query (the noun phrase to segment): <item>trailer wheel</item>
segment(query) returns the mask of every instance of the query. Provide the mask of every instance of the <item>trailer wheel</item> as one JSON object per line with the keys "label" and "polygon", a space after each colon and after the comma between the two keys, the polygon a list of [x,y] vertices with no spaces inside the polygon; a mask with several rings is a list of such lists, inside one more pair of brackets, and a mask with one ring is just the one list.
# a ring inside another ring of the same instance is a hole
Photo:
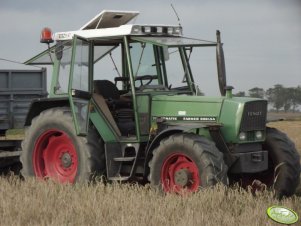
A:
{"label": "trailer wheel", "polygon": [[173,135],[161,141],[159,146],[153,151],[153,159],[149,162],[150,172],[149,179],[152,186],[158,188],[164,192],[171,192],[180,193],[184,191],[193,192],[197,191],[201,187],[206,187],[215,185],[218,181],[228,185],[227,170],[228,168],[224,162],[222,153],[217,149],[214,143],[205,138],[194,134],[183,133]]}
{"label": "trailer wheel", "polygon": [[33,176],[40,178],[49,178],[62,183],[72,183],[80,181],[90,181],[96,176],[104,174],[105,168],[105,157],[102,142],[94,128],[90,127],[86,137],[77,136],[75,130],[70,109],[65,106],[60,108],[54,108],[43,111],[40,115],[34,118],[30,127],[26,129],[24,141],[22,143],[22,153],[20,159],[23,166],[21,173],[24,177]]}

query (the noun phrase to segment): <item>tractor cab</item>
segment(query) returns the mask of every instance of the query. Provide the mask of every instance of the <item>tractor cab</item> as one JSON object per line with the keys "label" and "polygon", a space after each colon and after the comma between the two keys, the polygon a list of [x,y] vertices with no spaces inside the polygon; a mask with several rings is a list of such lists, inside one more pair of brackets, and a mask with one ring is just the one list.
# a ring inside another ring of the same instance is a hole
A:
{"label": "tractor cab", "polygon": [[[221,43],[182,37],[182,27],[178,26],[156,25],[127,25],[123,24],[138,16],[138,12],[127,12],[103,11],[77,31],[55,33],[53,37],[57,43],[44,52],[26,62],[28,64],[53,64],[53,77],[50,92],[50,97],[61,97],[68,96],[73,113],[77,134],[86,135],[89,119],[95,120],[96,127],[101,121],[96,115],[102,115],[109,123],[110,136],[109,140],[115,140],[121,137],[134,137],[138,140],[148,138],[154,116],[150,115],[153,97],[160,95],[200,95],[199,89],[195,83],[189,61],[193,50],[199,47],[205,47],[212,46],[221,48]],[[49,33],[42,31],[42,42],[52,42]],[[104,126],[100,124],[99,128]]]}

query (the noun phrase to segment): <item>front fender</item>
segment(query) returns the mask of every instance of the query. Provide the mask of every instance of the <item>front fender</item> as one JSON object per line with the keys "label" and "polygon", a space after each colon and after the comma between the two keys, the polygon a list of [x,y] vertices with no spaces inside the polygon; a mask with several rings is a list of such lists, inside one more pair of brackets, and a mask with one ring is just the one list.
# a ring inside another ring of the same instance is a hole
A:
{"label": "front fender", "polygon": [[155,137],[147,148],[145,161],[144,166],[144,178],[147,178],[149,171],[148,163],[151,159],[153,150],[159,145],[161,140],[170,136],[174,134],[179,133],[187,132],[194,129],[204,128],[208,128],[211,126],[208,124],[204,124],[194,123],[196,124],[182,125],[167,125],[168,127],[155,136]]}

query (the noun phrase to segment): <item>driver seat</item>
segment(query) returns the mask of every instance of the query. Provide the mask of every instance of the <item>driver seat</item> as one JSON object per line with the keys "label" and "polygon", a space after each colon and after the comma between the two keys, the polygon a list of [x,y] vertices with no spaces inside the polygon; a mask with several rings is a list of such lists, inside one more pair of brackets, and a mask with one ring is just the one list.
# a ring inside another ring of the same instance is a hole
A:
{"label": "driver seat", "polygon": [[103,96],[105,99],[109,99],[118,100],[120,97],[118,89],[111,81],[107,80],[95,80],[93,81],[94,85],[94,92],[99,94]]}
{"label": "driver seat", "polygon": [[122,135],[127,136],[131,134],[135,134],[135,126],[134,113],[132,107],[132,102],[129,100],[124,100],[120,99],[120,94],[118,89],[115,84],[108,80],[94,80],[93,82],[94,88],[94,92],[97,94],[101,95],[105,99],[108,106],[112,114],[115,121],[116,121],[117,125],[119,128]]}
{"label": "driver seat", "polygon": [[129,100],[122,100],[120,97],[120,92],[114,83],[108,80],[94,80],[94,92],[103,96],[107,101],[111,107],[118,108],[132,108],[132,102]]}

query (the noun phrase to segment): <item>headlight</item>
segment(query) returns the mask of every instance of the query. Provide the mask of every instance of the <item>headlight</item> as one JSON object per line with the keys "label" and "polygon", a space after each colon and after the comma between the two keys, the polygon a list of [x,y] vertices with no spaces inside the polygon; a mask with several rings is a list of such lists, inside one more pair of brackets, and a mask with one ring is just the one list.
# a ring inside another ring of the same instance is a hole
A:
{"label": "headlight", "polygon": [[156,31],[157,29],[157,33],[161,33],[159,34],[163,33],[163,27],[157,27]]}
{"label": "headlight", "polygon": [[183,34],[182,33],[182,31],[181,27],[178,27],[174,28],[174,34],[179,35]]}
{"label": "headlight", "polygon": [[239,138],[241,141],[245,141],[247,138],[247,136],[245,132],[241,132],[239,135]]}
{"label": "headlight", "polygon": [[167,29],[167,33],[170,35],[172,35],[173,31],[173,27],[168,27]]}
{"label": "headlight", "polygon": [[150,33],[151,31],[151,27],[147,26],[144,27],[144,32],[146,33]]}
{"label": "headlight", "polygon": [[133,25],[131,32],[131,34],[139,35],[146,34],[155,34],[160,35],[165,34],[173,36],[181,36],[182,34],[182,27],[178,26],[149,26]]}
{"label": "headlight", "polygon": [[132,33],[136,34],[140,34],[141,32],[141,26],[133,26],[132,31]]}
{"label": "headlight", "polygon": [[262,131],[257,131],[255,134],[255,136],[257,140],[261,140],[263,138],[263,134]]}

